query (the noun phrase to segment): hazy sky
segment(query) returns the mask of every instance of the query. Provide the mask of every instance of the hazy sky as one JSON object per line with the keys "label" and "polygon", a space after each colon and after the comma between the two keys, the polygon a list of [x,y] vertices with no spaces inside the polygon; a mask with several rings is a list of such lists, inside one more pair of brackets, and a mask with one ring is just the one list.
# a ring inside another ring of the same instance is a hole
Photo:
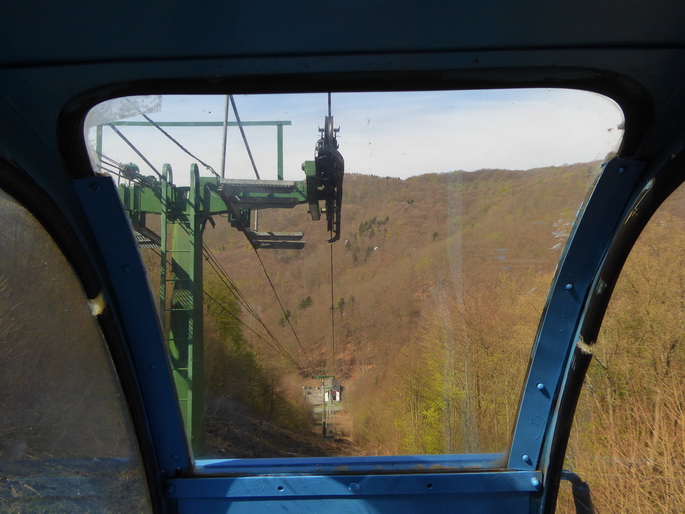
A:
{"label": "hazy sky", "polygon": [[[348,172],[405,178],[427,172],[471,171],[484,168],[526,169],[602,159],[617,146],[624,132],[617,127],[623,122],[622,113],[615,103],[599,95],[576,90],[524,90],[398,93],[333,93],[332,110],[336,127],[340,127],[338,139]],[[313,159],[315,145],[327,111],[327,94],[238,95],[234,97],[242,121],[288,120],[293,125],[284,127],[284,173],[287,180],[303,179],[302,162]],[[172,163],[177,184],[185,183],[191,159],[155,128],[120,127],[121,131],[160,171],[164,162]],[[179,97],[163,97],[161,111],[147,114],[155,121],[224,121],[225,96]],[[172,128],[165,129],[190,151],[219,172],[221,168],[222,128]],[[276,179],[276,127],[244,127],[262,179]],[[255,178],[238,127],[229,127],[226,178]],[[141,160],[107,127],[102,153],[120,162],[136,162],[145,174],[149,174]],[[141,116],[130,116],[127,121],[143,120]],[[231,110],[228,121],[236,121]]]}

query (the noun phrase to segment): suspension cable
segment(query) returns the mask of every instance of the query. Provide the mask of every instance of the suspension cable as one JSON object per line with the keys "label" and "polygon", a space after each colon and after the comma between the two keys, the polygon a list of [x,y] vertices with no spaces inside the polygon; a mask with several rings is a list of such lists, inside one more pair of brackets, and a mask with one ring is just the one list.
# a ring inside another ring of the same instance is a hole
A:
{"label": "suspension cable", "polygon": [[128,179],[122,175],[119,171],[120,169],[108,163],[102,163],[99,164],[100,169],[124,179]]}
{"label": "suspension cable", "polygon": [[242,123],[239,116],[235,101],[234,100],[233,95],[229,95],[229,97],[239,129],[241,133],[246,149],[254,170],[257,179],[260,180],[260,176],[250,148],[247,139]]}
{"label": "suspension cable", "polygon": [[[235,283],[230,278],[221,264],[215,258],[207,246],[203,243],[205,251],[205,256],[208,262],[219,278],[236,299],[255,319],[266,331],[278,351],[283,354],[287,354],[289,359],[294,360],[257,313],[253,307],[249,303]],[[298,369],[303,369],[298,363],[297,365]],[[256,334],[254,330],[250,328],[251,331]],[[263,340],[263,336],[258,336]],[[270,344],[273,349],[275,347]]]}
{"label": "suspension cable", "polygon": [[[304,370],[292,357],[264,323],[247,301],[235,284],[230,279],[221,265],[214,257],[203,242],[206,258],[213,270],[217,274],[219,278],[234,296],[239,303],[246,308],[251,315],[261,324],[273,341],[273,345],[238,317],[209,293],[207,291],[203,291],[206,296],[220,307],[273,349],[285,357],[300,370]],[[161,253],[152,248],[148,248],[152,251],[161,259]],[[231,283],[227,283],[222,275],[225,275]],[[243,298],[244,304],[238,297]],[[209,258],[211,256],[214,262]]]}
{"label": "suspension cable", "polygon": [[298,343],[298,344],[310,366],[313,370],[313,364],[304,348],[304,347],[293,326],[276,291],[276,290],[257,249],[253,247],[253,249],[259,261],[275,297],[277,300],[282,312],[285,319],[290,327],[293,334]]}
{"label": "suspension cable", "polygon": [[245,323],[237,316],[209,293],[205,291],[205,296],[215,303],[220,308],[232,317],[238,322],[250,331],[266,344],[279,353],[285,358],[300,371],[304,370],[285,349],[279,346],[274,346],[267,340]]}
{"label": "suspension cable", "polygon": [[222,281],[233,294],[241,305],[257,320],[261,321],[256,311],[249,303],[238,287],[218,261],[206,244],[203,241],[203,248],[208,262]]}
{"label": "suspension cable", "polygon": [[[290,355],[270,331],[259,318],[257,318],[269,335],[273,340],[273,343],[270,342],[243,321],[234,313],[218,300],[206,291],[203,291],[205,296],[215,303],[216,305],[232,317],[251,332],[262,341],[275,351],[280,354],[290,362],[295,367],[300,371],[304,370],[300,364]],[[161,253],[157,252],[153,247],[149,249],[158,256],[161,257]],[[217,270],[212,265],[212,269],[219,274]]]}
{"label": "suspension cable", "polygon": [[[214,256],[207,245],[203,241],[203,248],[205,257],[216,274],[237,300],[263,327],[273,340],[272,344],[246,324],[227,308],[206,291],[203,292],[208,298],[216,303],[219,307],[252,332],[260,339],[283,356],[302,372],[304,370],[285,349],[264,323]],[[254,249],[256,255],[286,320],[290,327],[294,336],[310,367],[314,367],[284,308],[259,253]],[[187,154],[198,161],[216,176],[220,177],[218,173],[209,165],[193,154],[161,127],[145,114],[141,112],[142,116]],[[258,171],[247,140],[233,97],[229,95],[230,100],[250,159],[257,178],[260,179]],[[145,157],[112,123],[108,125],[115,133],[161,178],[163,177]],[[121,164],[116,161],[101,154],[102,157],[111,162],[110,166],[120,168]],[[121,177],[120,174],[111,170],[108,171]]]}
{"label": "suspension cable", "polygon": [[332,367],[333,375],[335,375],[335,362],[336,358],[335,349],[335,326],[334,303],[334,291],[333,268],[333,244],[329,242],[330,250],[330,269],[331,291],[331,324],[332,346]]}
{"label": "suspension cable", "polygon": [[162,180],[162,175],[138,149],[117,129],[115,125],[109,124],[108,126],[138,155],[155,173]]}
{"label": "suspension cable", "polygon": [[150,118],[150,117],[143,113],[140,114],[150,123],[160,131],[183,151],[188,155],[196,160],[217,177],[221,177],[213,168],[213,167],[203,161],[198,157],[193,154],[187,149],[183,145],[167,132],[159,125]]}
{"label": "suspension cable", "polygon": [[99,152],[96,152],[102,159],[99,165],[100,169],[126,180],[137,183],[142,183],[141,179],[136,177],[124,176],[121,172],[124,168],[123,164]]}
{"label": "suspension cable", "polygon": [[99,157],[103,160],[107,161],[112,165],[117,166],[115,167],[120,168],[122,167],[122,163],[100,152],[96,152]]}

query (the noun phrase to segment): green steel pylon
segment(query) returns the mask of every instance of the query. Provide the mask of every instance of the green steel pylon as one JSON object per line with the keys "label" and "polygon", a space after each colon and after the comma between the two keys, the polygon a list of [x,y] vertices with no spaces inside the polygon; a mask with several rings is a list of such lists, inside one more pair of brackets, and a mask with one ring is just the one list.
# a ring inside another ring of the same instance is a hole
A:
{"label": "green steel pylon", "polygon": [[200,180],[198,166],[193,163],[190,175],[190,189],[172,187],[171,166],[164,166],[160,199],[162,203],[161,218],[160,311],[164,332],[167,338],[172,371],[186,432],[194,451],[200,451],[204,444],[204,375],[203,352],[203,291],[202,236],[207,217],[201,210]]}
{"label": "green steel pylon", "polygon": [[[187,436],[195,453],[201,453],[204,441],[203,294],[203,232],[207,222],[213,215],[227,214],[231,225],[243,231],[254,246],[300,248],[305,244],[298,241],[280,241],[277,233],[266,233],[276,241],[261,241],[262,234],[250,231],[250,209],[288,208],[308,202],[305,182],[267,181],[237,181],[212,177],[200,177],[198,165],[192,164],[189,187],[174,186],[171,165],[164,164],[161,181],[120,184],[119,195],[135,230],[151,244],[160,246],[160,318],[165,339],[168,343],[171,366]],[[145,224],[147,213],[160,215],[159,236]],[[238,200],[240,207],[232,204],[234,198]],[[287,232],[287,238],[298,237]]]}
{"label": "green steel pylon", "polygon": [[[305,181],[283,182],[283,145],[282,128],[291,122],[246,122],[242,124],[261,126],[275,125],[277,129],[277,181],[232,180],[215,177],[200,177],[197,164],[191,165],[190,187],[174,186],[171,165],[165,164],[159,181],[152,177],[143,177],[133,163],[127,166],[127,174],[119,176],[127,181],[118,186],[119,195],[143,246],[147,244],[161,248],[159,297],[160,303],[160,318],[164,337],[168,344],[171,366],[187,437],[195,453],[202,454],[204,442],[204,417],[203,308],[203,251],[202,236],[206,223],[213,215],[227,214],[230,225],[242,231],[255,248],[302,248],[305,243],[300,241],[302,234],[252,231],[250,227],[251,210],[292,207],[302,204],[309,204],[309,212],[313,220],[319,220],[321,212],[319,205],[321,184],[313,161],[304,162]],[[215,122],[164,122],[156,125],[181,126],[214,126]],[[159,235],[146,224],[147,213],[160,215]],[[97,128],[97,152],[102,156],[102,127]],[[112,125],[131,126],[146,126],[150,124],[141,122],[117,122]]]}

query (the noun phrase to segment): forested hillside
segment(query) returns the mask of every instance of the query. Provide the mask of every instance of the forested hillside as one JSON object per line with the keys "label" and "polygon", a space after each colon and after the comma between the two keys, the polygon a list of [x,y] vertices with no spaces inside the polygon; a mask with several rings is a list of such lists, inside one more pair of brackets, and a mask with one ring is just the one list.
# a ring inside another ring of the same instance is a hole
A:
{"label": "forested hillside", "polygon": [[[302,385],[317,385],[309,376],[324,371],[334,374],[345,384],[345,412],[335,430],[354,446],[328,449],[341,453],[393,454],[506,451],[529,355],[549,285],[576,213],[598,175],[597,163],[527,171],[484,170],[472,173],[428,174],[404,180],[358,175],[346,176],[342,239],[331,250],[323,223],[310,221],[304,209],[260,213],[260,230],[304,230],[308,246],[303,250],[259,251],[285,310],[278,305],[254,253],[238,231],[208,228],[207,239],[259,316],[303,369],[299,370],[249,331],[242,330],[245,347],[281,389],[283,404],[298,404]],[[570,445],[567,465],[591,483],[595,499],[601,511],[674,512],[685,508],[685,426],[683,322],[683,285],[684,205],[679,194],[661,209],[636,247],[614,295],[586,383]],[[264,336],[264,329],[243,312],[244,321]],[[560,510],[570,509],[570,500],[563,489]]]}
{"label": "forested hillside", "polygon": [[[259,230],[304,231],[307,244],[303,250],[252,250],[243,235],[221,220],[206,229],[205,242],[241,293],[237,297],[205,262],[205,342],[207,451],[218,457],[245,457],[414,454],[421,453],[502,452],[507,449],[530,352],[550,283],[577,211],[598,176],[597,163],[524,171],[485,170],[469,173],[427,174],[405,180],[357,175],[346,176],[342,240],[330,246],[323,221],[311,221],[304,208],[261,212]],[[680,190],[661,208],[636,245],[617,286],[595,348],[569,444],[566,465],[590,483],[599,512],[680,512],[685,510],[685,390],[684,306],[685,204]],[[66,262],[51,260],[57,249],[48,242],[38,243],[38,225],[10,201],[0,205],[6,211],[0,281],[0,360],[7,365],[1,379],[16,415],[0,424],[3,440],[0,454],[4,459],[58,457],[62,448],[90,455],[89,442],[117,456],[129,450],[125,439],[82,439],[72,426],[87,423],[110,435],[119,406],[97,400],[117,392],[73,385],[90,382],[107,359],[88,331],[98,332]],[[341,408],[332,419],[333,437],[322,438],[315,410],[304,392],[321,385],[319,375],[334,375],[344,386]],[[157,288],[159,257],[152,249],[143,251],[153,289]],[[563,490],[560,512],[571,512],[568,490]],[[63,313],[59,327],[45,317],[48,312]],[[62,397],[61,410],[54,409],[55,397]],[[35,313],[21,316],[17,306]],[[33,287],[25,287],[30,272]]]}
{"label": "forested hillside", "polygon": [[[259,230],[304,231],[307,244],[303,250],[263,250],[259,252],[283,307],[279,305],[252,248],[237,230],[208,227],[205,238],[260,318],[301,367],[300,371],[249,330],[241,333],[258,362],[276,375],[282,387],[296,392],[303,385],[317,385],[308,378],[323,371],[336,376],[345,386],[345,423],[339,428],[365,454],[437,453],[471,451],[503,451],[508,443],[522,380],[546,292],[576,212],[597,176],[597,163],[524,171],[485,170],[472,173],[427,174],[405,180],[358,175],[346,176],[342,240],[329,246],[324,222],[312,222],[304,209],[260,212]],[[271,341],[260,323],[243,311],[242,319],[256,332]]]}
{"label": "forested hillside", "polygon": [[682,187],[662,206],[640,237],[625,266],[614,293],[601,330],[579,404],[569,445],[565,467],[574,470],[591,484],[598,512],[621,512],[654,513],[685,511],[685,350],[683,338],[685,322],[685,193]]}

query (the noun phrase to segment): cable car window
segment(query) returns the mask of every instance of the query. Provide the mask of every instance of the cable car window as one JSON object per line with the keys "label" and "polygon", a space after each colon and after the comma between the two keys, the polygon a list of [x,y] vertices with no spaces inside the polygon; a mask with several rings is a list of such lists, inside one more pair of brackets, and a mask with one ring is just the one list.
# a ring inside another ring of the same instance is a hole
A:
{"label": "cable car window", "polygon": [[[592,501],[598,512],[682,512],[685,508],[685,405],[683,401],[685,387],[685,350],[682,341],[685,301],[683,285],[685,278],[685,191],[681,185],[656,212],[634,246],[615,288],[598,338],[592,350],[593,356],[583,387],[575,416],[564,467],[579,476],[590,486]],[[569,485],[562,481],[558,512],[572,512]]]}
{"label": "cable car window", "polygon": [[623,115],[614,102],[593,93],[565,90],[509,90],[499,91],[135,97],[112,100],[93,108],[86,122],[85,135],[95,172],[111,176],[133,224],[157,301],[186,431],[197,458],[388,456],[432,454],[501,454],[508,448],[530,352],[551,280],[578,210],[622,138]]}
{"label": "cable car window", "polygon": [[0,190],[0,385],[2,392],[0,408],[0,509],[4,512],[142,512],[150,509],[145,480],[124,400],[103,337],[75,274],[56,245],[30,213]]}

